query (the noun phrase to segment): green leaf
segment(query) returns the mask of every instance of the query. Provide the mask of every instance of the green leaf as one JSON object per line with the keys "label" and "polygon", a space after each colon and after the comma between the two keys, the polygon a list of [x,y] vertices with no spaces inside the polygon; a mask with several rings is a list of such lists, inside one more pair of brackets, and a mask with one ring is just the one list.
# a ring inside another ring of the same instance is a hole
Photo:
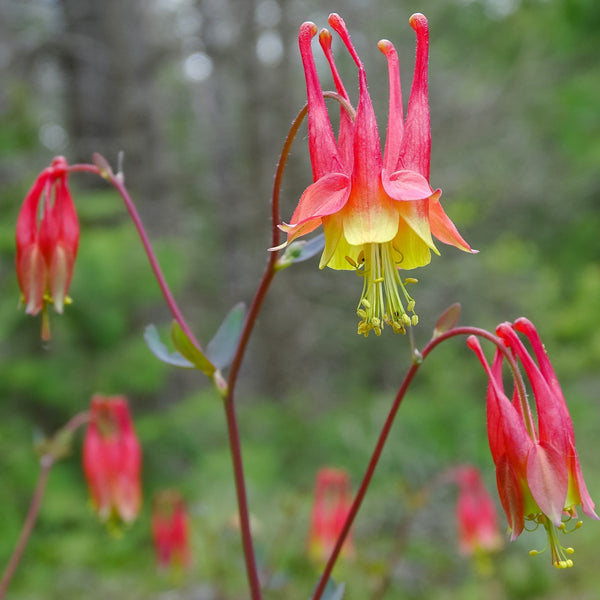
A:
{"label": "green leaf", "polygon": [[283,255],[279,258],[276,268],[279,270],[284,269],[294,263],[302,262],[311,258],[323,250],[325,243],[325,238],[324,234],[320,234],[308,240],[300,240],[292,242],[286,249]]}
{"label": "green leaf", "polygon": [[459,319],[461,311],[461,307],[460,303],[454,303],[444,311],[437,321],[434,329],[433,336],[434,339],[445,333],[455,327]]}
{"label": "green leaf", "polygon": [[167,364],[183,368],[195,368],[194,364],[188,360],[178,352],[170,352],[166,346],[161,341],[158,331],[155,326],[153,324],[146,326],[144,333],[144,339],[149,349],[158,359]]}
{"label": "green leaf", "polygon": [[175,347],[183,357],[189,361],[198,369],[210,377],[212,377],[217,367],[209,360],[205,354],[194,345],[183,331],[181,327],[177,321],[173,321],[171,332],[171,338]]}
{"label": "green leaf", "polygon": [[220,326],[215,335],[206,347],[206,354],[212,364],[217,368],[222,369],[228,366],[233,359],[245,321],[246,311],[246,305],[241,301],[232,308]]}

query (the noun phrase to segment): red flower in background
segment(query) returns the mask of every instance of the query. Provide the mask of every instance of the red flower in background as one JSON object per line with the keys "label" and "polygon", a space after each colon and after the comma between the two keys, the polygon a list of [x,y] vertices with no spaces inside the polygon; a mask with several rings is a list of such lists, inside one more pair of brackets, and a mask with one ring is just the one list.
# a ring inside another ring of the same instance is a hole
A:
{"label": "red flower in background", "polygon": [[126,399],[120,396],[108,397],[97,395],[91,399],[91,413],[90,420],[83,443],[83,469],[89,488],[92,502],[101,519],[105,521],[110,518],[130,522],[136,518],[141,505],[141,448],[136,435]]}
{"label": "red flower in background", "polygon": [[[308,552],[310,557],[317,561],[327,561],[341,532],[352,503],[352,493],[349,475],[344,470],[329,468],[323,468],[318,471],[316,478],[315,494],[313,503],[308,541]],[[341,553],[350,556],[354,553],[351,531],[345,541]]]}
{"label": "red flower in background", "polygon": [[189,537],[189,522],[187,512],[181,495],[176,490],[164,490],[156,495],[153,502],[152,515],[152,532],[158,566],[164,568],[169,566],[182,568],[190,565],[191,559]]}
{"label": "red flower in background", "polygon": [[[498,491],[512,533],[511,540],[515,540],[523,530],[527,521],[546,529],[552,556],[552,563],[558,568],[570,567],[574,563],[567,555],[573,554],[573,549],[560,544],[557,533],[566,530],[565,521],[577,516],[576,506],[581,504],[584,514],[596,519],[595,507],[584,482],[575,445],[573,426],[560,385],[536,329],[530,321],[521,317],[514,324],[504,323],[497,328],[497,333],[522,366],[533,391],[537,411],[537,427],[523,390],[519,390],[520,378],[516,381],[512,401],[504,393],[502,375],[503,353],[498,350],[490,367],[476,338],[469,338],[469,345],[476,353],[488,375],[487,420],[490,449],[496,468]],[[527,351],[517,332],[523,333],[529,339],[536,361]]]}
{"label": "red flower in background", "polygon": [[468,555],[498,550],[502,545],[502,539],[499,532],[496,506],[485,485],[478,470],[471,466],[464,466],[455,470],[454,479],[459,488],[459,492],[456,507],[456,515],[460,550],[463,554]]}
{"label": "red flower in background", "polygon": [[73,274],[74,265],[79,243],[79,227],[77,215],[67,183],[68,167],[66,160],[62,157],[58,157],[38,177],[26,197],[19,214],[16,229],[16,266],[17,276],[27,314],[35,315],[43,311],[42,338],[48,340],[50,335],[47,313],[47,304],[52,302],[57,313],[62,313],[64,305],[71,300],[67,296]]}
{"label": "red flower in background", "polygon": [[314,183],[305,190],[289,223],[280,226],[288,235],[286,244],[322,225],[326,241],[319,267],[354,270],[364,278],[363,291],[356,314],[361,318],[357,332],[366,336],[371,330],[380,335],[385,322],[396,332],[405,332],[406,327],[417,323],[413,299],[408,295],[397,269],[411,269],[429,264],[431,250],[438,253],[431,234],[441,241],[472,252],[440,205],[441,190],[432,190],[429,181],[431,141],[427,81],[429,34],[427,19],[421,14],[414,14],[409,21],[417,36],[417,50],[413,82],[405,121],[403,111],[398,56],[392,43],[386,40],[379,41],[379,48],[388,61],[390,94],[387,139],[383,158],[375,114],[368,90],[365,69],[352,43],[344,21],[335,13],[329,16],[329,24],[338,33],[358,68],[359,78],[359,99],[355,114],[335,65],[331,49],[331,34],[322,29],[319,38],[332,72],[337,91],[346,107],[342,109],[339,134],[336,141],[325,103],[310,44],[317,31],[315,23],[307,22],[300,27],[299,42],[306,80],[308,104],[309,147]]}

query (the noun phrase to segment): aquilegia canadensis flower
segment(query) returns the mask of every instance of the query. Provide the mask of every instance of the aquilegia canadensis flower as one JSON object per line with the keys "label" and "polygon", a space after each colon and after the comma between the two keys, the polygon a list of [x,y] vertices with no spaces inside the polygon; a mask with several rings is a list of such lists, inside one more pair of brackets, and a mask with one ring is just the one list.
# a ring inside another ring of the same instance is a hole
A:
{"label": "aquilegia canadensis flower", "polygon": [[35,315],[42,311],[43,317],[42,338],[47,340],[50,336],[47,309],[47,304],[52,302],[57,313],[62,313],[64,305],[70,301],[67,295],[71,282],[79,240],[79,227],[77,215],[67,183],[68,167],[66,160],[62,157],[57,157],[38,177],[25,198],[18,217],[16,229],[16,272],[27,314]]}
{"label": "aquilegia canadensis flower", "polygon": [[154,497],[152,512],[152,532],[158,567],[165,568],[171,566],[175,568],[189,567],[191,559],[189,539],[189,523],[187,511],[181,495],[176,490],[163,490]]}
{"label": "aquilegia canadensis flower", "polygon": [[454,479],[459,489],[456,507],[456,515],[460,552],[466,555],[478,554],[497,550],[503,545],[499,530],[497,512],[494,502],[483,481],[479,470],[472,466],[461,466],[454,471]]}
{"label": "aquilegia canadensis flower", "polygon": [[84,439],[82,453],[84,473],[88,483],[92,502],[101,519],[105,521],[110,519],[121,520],[127,523],[135,520],[141,505],[141,448],[134,427],[126,399],[120,396],[106,397],[97,395],[92,398],[90,421]]}
{"label": "aquilegia canadensis flower", "polygon": [[380,335],[385,323],[395,331],[404,333],[406,327],[417,323],[413,300],[409,295],[397,269],[412,269],[429,264],[431,251],[438,253],[431,236],[466,251],[472,251],[443,210],[440,202],[441,190],[432,190],[429,181],[431,139],[427,81],[427,68],[429,36],[427,19],[420,13],[409,18],[417,38],[417,50],[414,76],[406,118],[404,122],[398,59],[394,46],[387,40],[379,41],[379,48],[388,61],[390,95],[388,124],[385,151],[382,157],[378,127],[368,90],[365,69],[351,41],[346,25],[338,14],[330,14],[329,24],[340,36],[359,70],[359,99],[356,111],[350,106],[349,98],[334,63],[331,47],[331,34],[325,29],[320,32],[319,39],[333,75],[337,93],[342,105],[339,134],[336,140],[326,107],[310,44],[318,29],[313,22],[305,22],[299,29],[299,43],[306,79],[308,106],[309,147],[314,182],[305,190],[289,223],[280,226],[288,235],[285,245],[323,225],[326,243],[319,267],[355,270],[364,279],[362,296],[357,309],[359,319],[358,333],[366,336],[371,330]]}
{"label": "aquilegia canadensis flower", "polygon": [[[310,529],[308,539],[308,552],[311,558],[319,562],[326,562],[330,555],[341,532],[352,503],[352,494],[349,474],[344,470],[326,467],[319,470],[316,477],[315,492],[311,514]],[[347,556],[353,555],[353,545],[351,531],[346,538],[341,552]]]}
{"label": "aquilegia canadensis flower", "polygon": [[[593,502],[584,482],[575,445],[573,426],[560,385],[536,329],[530,321],[521,317],[514,324],[504,323],[497,328],[497,333],[522,366],[534,394],[537,416],[537,427],[520,382],[516,382],[512,402],[504,393],[502,377],[503,353],[497,350],[493,363],[490,367],[476,338],[469,338],[469,345],[476,353],[489,377],[487,401],[487,424],[490,449],[496,468],[498,490],[511,532],[511,540],[515,540],[522,532],[527,521],[535,528],[542,525],[547,532],[553,565],[559,568],[571,567],[573,562],[569,557],[574,549],[560,545],[558,531],[566,532],[566,522],[577,517],[576,505],[581,505],[583,512],[590,517],[598,519]],[[524,334],[529,339],[536,361],[527,351],[517,332]],[[582,524],[578,520],[575,529]]]}

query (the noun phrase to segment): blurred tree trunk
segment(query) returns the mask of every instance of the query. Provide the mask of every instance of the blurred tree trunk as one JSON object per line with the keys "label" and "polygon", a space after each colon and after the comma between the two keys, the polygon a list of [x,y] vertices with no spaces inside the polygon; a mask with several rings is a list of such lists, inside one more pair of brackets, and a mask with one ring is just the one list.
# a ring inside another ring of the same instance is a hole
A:
{"label": "blurred tree trunk", "polygon": [[143,0],[106,0],[99,2],[88,0],[60,0],[66,38],[61,46],[60,63],[65,75],[66,97],[65,117],[73,148],[73,155],[69,159],[89,162],[93,152],[100,152],[114,165],[119,151],[124,150],[124,170],[131,193],[143,207],[144,218],[152,229],[163,231],[171,225],[175,212],[169,198],[171,167],[167,158],[162,130],[163,113],[155,80],[160,59],[163,55],[152,36],[152,15]]}

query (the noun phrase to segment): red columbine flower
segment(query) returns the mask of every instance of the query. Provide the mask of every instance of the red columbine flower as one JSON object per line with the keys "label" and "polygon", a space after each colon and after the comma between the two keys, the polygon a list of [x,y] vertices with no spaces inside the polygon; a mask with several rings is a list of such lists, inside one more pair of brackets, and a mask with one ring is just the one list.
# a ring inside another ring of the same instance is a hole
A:
{"label": "red columbine flower", "polygon": [[289,236],[285,245],[323,225],[326,243],[319,266],[337,269],[353,269],[364,278],[363,292],[357,311],[360,321],[358,332],[366,336],[372,330],[379,336],[385,322],[396,332],[404,332],[406,326],[417,323],[413,300],[407,292],[398,272],[398,268],[411,269],[430,263],[430,250],[438,253],[431,234],[441,241],[472,252],[442,208],[439,199],[442,191],[432,189],[429,183],[430,155],[430,123],[427,86],[428,24],[424,15],[414,14],[409,21],[417,36],[417,51],[414,78],[405,122],[403,114],[398,58],[394,46],[387,40],[379,41],[379,48],[388,61],[390,96],[386,151],[382,157],[377,124],[367,85],[365,70],[352,44],[346,25],[339,15],[331,14],[328,22],[340,36],[358,67],[359,75],[359,100],[355,113],[337,71],[331,51],[331,34],[322,29],[319,38],[332,72],[338,95],[343,106],[339,134],[336,141],[327,111],[311,48],[311,41],[318,29],[312,22],[303,23],[299,32],[299,44],[306,78],[308,105],[309,146],[314,183],[305,190],[289,223],[280,226]]}
{"label": "red columbine flower", "polygon": [[52,302],[57,313],[62,313],[64,304],[70,301],[67,295],[72,277],[79,239],[79,226],[77,216],[67,182],[68,168],[66,160],[62,157],[58,157],[39,176],[27,195],[18,217],[16,231],[16,268],[18,280],[27,314],[35,315],[43,311],[42,339],[49,339],[50,335],[47,313],[47,303]]}
{"label": "red columbine flower", "polygon": [[[511,540],[516,539],[524,528],[526,520],[547,530],[553,564],[559,568],[571,567],[574,562],[566,556],[573,553],[573,548],[564,548],[558,541],[557,530],[566,531],[564,517],[567,521],[577,516],[576,506],[580,505],[587,516],[598,519],[593,502],[584,482],[577,454],[572,423],[560,386],[542,343],[532,323],[521,317],[512,325],[505,323],[497,327],[497,333],[521,364],[533,391],[537,411],[537,427],[519,381],[516,382],[512,402],[504,393],[502,378],[503,353],[497,350],[491,369],[476,338],[469,338],[469,345],[477,354],[489,377],[487,405],[488,435],[491,453],[496,467],[499,495],[512,532]],[[529,340],[536,360],[529,354],[516,332],[523,333]]]}
{"label": "red columbine flower", "polygon": [[[326,561],[329,557],[341,532],[352,503],[352,495],[349,475],[344,470],[329,468],[323,468],[318,471],[316,478],[314,502],[313,503],[308,541],[308,550],[310,557],[317,561]],[[353,555],[353,545],[350,533],[345,540],[342,552],[348,556]]]}
{"label": "red columbine flower", "polygon": [[190,566],[189,528],[188,515],[181,495],[176,490],[166,490],[157,494],[154,499],[152,513],[152,532],[158,566],[164,568],[169,566],[182,568]]}
{"label": "red columbine flower", "polygon": [[141,504],[141,449],[135,431],[126,399],[120,396],[108,397],[97,395],[91,399],[91,413],[90,420],[83,443],[83,468],[88,484],[92,501],[101,519],[105,521],[112,517],[125,522],[132,522],[138,514]]}
{"label": "red columbine flower", "polygon": [[469,555],[498,550],[503,543],[499,533],[497,511],[493,500],[484,484],[478,469],[471,466],[464,466],[455,470],[454,478],[459,488],[459,493],[456,506],[456,514],[459,538],[459,549],[464,554]]}

